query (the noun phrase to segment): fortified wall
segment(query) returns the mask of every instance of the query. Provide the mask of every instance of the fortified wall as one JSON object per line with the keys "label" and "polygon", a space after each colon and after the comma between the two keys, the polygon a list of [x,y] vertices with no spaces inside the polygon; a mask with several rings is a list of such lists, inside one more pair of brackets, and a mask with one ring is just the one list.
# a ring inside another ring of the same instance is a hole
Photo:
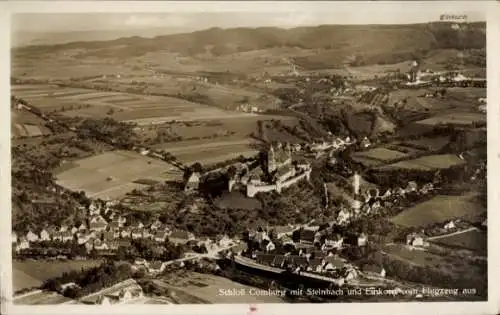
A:
{"label": "fortified wall", "polygon": [[275,184],[267,185],[256,185],[249,183],[246,185],[247,191],[247,197],[253,198],[257,193],[261,192],[265,192],[276,191],[279,193],[283,190],[297,183],[304,178],[309,181],[310,180],[311,168],[304,170],[304,172],[294,177],[289,179],[282,182],[276,182]]}

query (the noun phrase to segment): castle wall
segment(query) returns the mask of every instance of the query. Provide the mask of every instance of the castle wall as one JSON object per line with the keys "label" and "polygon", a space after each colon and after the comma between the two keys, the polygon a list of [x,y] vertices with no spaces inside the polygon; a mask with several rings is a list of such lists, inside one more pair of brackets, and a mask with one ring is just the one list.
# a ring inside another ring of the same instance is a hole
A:
{"label": "castle wall", "polygon": [[262,192],[270,192],[276,190],[278,190],[277,189],[276,185],[268,185],[256,186],[252,184],[248,184],[247,187],[247,197],[254,197],[257,193]]}
{"label": "castle wall", "polygon": [[231,192],[233,188],[236,183],[237,182],[233,179],[231,179],[230,181],[229,179],[228,186],[228,191]]}
{"label": "castle wall", "polygon": [[297,183],[301,180],[305,179],[310,180],[310,176],[311,170],[309,169],[303,173],[288,180],[283,182],[279,182],[275,184],[271,185],[267,185],[257,186],[250,184],[247,185],[247,197],[254,197],[257,193],[262,192],[267,192],[276,191],[281,194],[282,189],[284,189],[289,187]]}

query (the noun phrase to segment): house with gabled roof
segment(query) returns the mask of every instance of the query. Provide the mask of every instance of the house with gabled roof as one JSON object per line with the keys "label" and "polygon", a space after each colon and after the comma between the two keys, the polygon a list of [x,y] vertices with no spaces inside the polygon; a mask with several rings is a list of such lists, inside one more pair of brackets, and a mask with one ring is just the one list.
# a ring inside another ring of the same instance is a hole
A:
{"label": "house with gabled roof", "polygon": [[371,264],[363,266],[362,271],[367,274],[373,276],[381,277],[385,277],[386,275],[386,271],[384,267],[380,265],[372,265]]}
{"label": "house with gabled roof", "polygon": [[52,240],[55,241],[62,241],[62,234],[63,232],[58,231],[56,232],[52,235]]}
{"label": "house with gabled roof", "polygon": [[59,232],[64,232],[68,230],[68,226],[64,225],[62,225],[59,230]]}
{"label": "house with gabled roof", "polygon": [[89,228],[90,230],[99,231],[104,231],[106,228],[108,223],[107,222],[101,215],[97,215],[92,217],[89,219]]}
{"label": "house with gabled roof", "polygon": [[130,238],[131,236],[132,229],[131,229],[127,227],[128,228],[124,228],[120,233],[121,237],[124,238]]}
{"label": "house with gabled roof", "polygon": [[324,243],[322,247],[324,250],[333,249],[340,249],[344,246],[343,245],[344,238],[342,237],[338,234],[334,234],[325,238]]}
{"label": "house with gabled roof", "polygon": [[154,235],[150,229],[146,228],[145,228],[142,230],[143,234],[143,238],[151,239]]}
{"label": "house with gabled roof", "polygon": [[266,252],[271,252],[275,250],[276,248],[275,244],[271,241],[270,241],[266,244],[265,249]]}
{"label": "house with gabled roof", "polygon": [[426,246],[426,243],[422,234],[418,233],[412,233],[408,235],[407,236],[407,245],[413,246],[416,247],[421,247]]}
{"label": "house with gabled roof", "polygon": [[448,222],[444,225],[444,229],[448,230],[455,229],[456,227],[456,226],[453,220]]}
{"label": "house with gabled roof", "polygon": [[198,190],[200,182],[200,173],[196,172],[193,172],[187,179],[184,186],[184,191],[186,192],[190,192]]}
{"label": "house with gabled roof", "polygon": [[94,236],[92,234],[88,233],[83,233],[77,236],[77,243],[81,245],[81,244],[85,244],[94,238]]}
{"label": "house with gabled roof", "polygon": [[138,239],[143,238],[143,233],[141,229],[136,228],[131,231],[131,238],[134,239]]}
{"label": "house with gabled roof", "polygon": [[158,220],[157,220],[151,224],[150,229],[153,230],[153,231],[162,229],[164,226],[162,222]]}
{"label": "house with gabled roof", "polygon": [[409,183],[408,181],[407,187],[405,189],[407,193],[416,192],[418,191],[418,184],[414,181],[410,181]]}
{"label": "house with gabled roof", "polygon": [[282,245],[284,246],[286,245],[295,246],[295,244],[291,237],[287,235],[286,235],[282,237],[281,238],[280,240]]}
{"label": "house with gabled roof", "polygon": [[276,235],[277,239],[281,239],[284,236],[290,236],[294,233],[293,232],[298,228],[292,225],[284,225],[282,226],[275,226],[270,229],[273,230]]}
{"label": "house with gabled roof", "polygon": [[347,208],[342,207],[338,214],[337,215],[337,222],[340,224],[346,223],[350,218],[351,216],[351,214]]}
{"label": "house with gabled roof", "polygon": [[18,240],[15,247],[16,252],[18,252],[25,249],[29,249],[30,247],[30,243],[26,237],[27,236],[20,236]]}
{"label": "house with gabled roof", "polygon": [[140,266],[144,266],[148,267],[149,266],[149,262],[146,259],[142,258],[136,258],[134,262],[134,265]]}
{"label": "house with gabled roof", "polygon": [[347,281],[353,280],[357,278],[358,278],[359,274],[358,270],[357,270],[353,268],[346,268],[344,271],[343,276],[346,282]]}
{"label": "house with gabled roof", "polygon": [[70,232],[74,235],[78,232],[78,228],[74,226],[70,229]]}
{"label": "house with gabled roof", "polygon": [[144,228],[144,224],[140,221],[137,221],[137,222],[131,225],[130,224],[130,228],[135,229],[142,229]]}
{"label": "house with gabled roof", "polygon": [[169,242],[176,244],[185,244],[190,241],[195,239],[195,237],[193,233],[183,230],[173,230],[168,237]]}
{"label": "house with gabled roof", "polygon": [[39,241],[39,236],[31,231],[30,229],[26,235],[26,239],[31,243],[31,242],[35,242]]}
{"label": "house with gabled roof", "polygon": [[41,230],[39,240],[42,241],[50,241],[51,239],[51,235],[49,233],[46,229],[42,229],[42,232]]}
{"label": "house with gabled roof", "polygon": [[67,231],[63,232],[60,232],[59,236],[59,240],[62,242],[70,242],[74,240],[74,235],[70,232],[72,231]]}
{"label": "house with gabled roof", "polygon": [[344,261],[340,260],[338,257],[332,256],[327,256],[322,259],[322,270],[328,272],[336,270],[341,270],[343,269],[345,265]]}
{"label": "house with gabled roof", "polygon": [[100,239],[94,239],[93,243],[93,247],[94,249],[99,251],[104,250],[108,250],[109,248],[108,243],[104,241],[98,240]]}
{"label": "house with gabled roof", "polygon": [[85,231],[87,230],[87,226],[83,221],[78,228],[79,231]]}
{"label": "house with gabled roof", "polygon": [[148,269],[149,273],[156,274],[160,273],[164,271],[166,267],[166,265],[164,262],[158,261],[154,261],[150,263]]}
{"label": "house with gabled roof", "polygon": [[378,201],[376,201],[372,204],[371,209],[373,211],[377,211],[382,208],[380,201],[376,200]]}
{"label": "house with gabled roof", "polygon": [[114,251],[114,250],[118,250],[118,249],[120,246],[119,242],[116,240],[108,240],[110,241],[105,241],[106,244],[107,242],[108,248],[108,249]]}
{"label": "house with gabled roof", "polygon": [[94,241],[93,243],[93,238],[92,240],[88,240],[90,241],[84,243],[84,245],[88,254],[89,253],[93,250],[94,247],[93,246]]}
{"label": "house with gabled roof", "polygon": [[367,235],[364,233],[360,233],[362,234],[358,235],[357,241],[357,245],[360,247],[365,246],[367,245],[368,239]]}
{"label": "house with gabled roof", "polygon": [[157,242],[165,242],[165,241],[167,238],[168,234],[164,231],[156,231],[153,237],[153,240]]}

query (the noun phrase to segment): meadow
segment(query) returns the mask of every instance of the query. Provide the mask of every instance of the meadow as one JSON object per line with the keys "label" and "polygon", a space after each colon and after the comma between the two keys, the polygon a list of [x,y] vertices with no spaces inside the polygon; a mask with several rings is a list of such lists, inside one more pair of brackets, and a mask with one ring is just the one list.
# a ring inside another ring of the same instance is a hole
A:
{"label": "meadow", "polygon": [[388,161],[396,159],[403,158],[407,156],[407,154],[398,151],[380,147],[366,151],[358,152],[354,154],[354,157],[358,157],[376,160],[381,161]]}
{"label": "meadow", "polygon": [[412,148],[416,148],[424,150],[433,151],[439,150],[446,146],[446,145],[450,143],[450,137],[448,136],[442,136],[444,137],[426,138],[415,140],[409,140],[402,143],[402,145],[406,145]]}
{"label": "meadow", "polygon": [[465,161],[461,159],[457,156],[452,154],[443,154],[441,155],[430,155],[418,158],[412,160],[402,161],[388,165],[385,165],[378,168],[380,170],[415,170],[428,171],[446,169],[456,166],[462,165],[466,163]]}
{"label": "meadow", "polygon": [[448,246],[454,248],[468,249],[482,253],[486,252],[487,246],[487,235],[485,231],[477,230],[470,230],[470,231],[463,233],[452,235],[431,241],[440,245]]}
{"label": "meadow", "polygon": [[81,260],[83,261],[76,260],[60,261],[27,260],[23,261],[13,261],[13,292],[26,288],[31,288],[38,287],[46,280],[60,276],[65,272],[68,272],[74,270],[79,271],[83,268],[91,268],[99,265],[103,262],[99,260]]}
{"label": "meadow", "polygon": [[463,126],[468,126],[475,122],[486,123],[486,115],[479,113],[446,113],[448,114],[437,115],[417,122],[418,124],[435,126],[438,125],[449,124]]}
{"label": "meadow", "polygon": [[62,186],[75,191],[85,191],[89,197],[100,198],[119,198],[124,196],[129,192],[135,189],[140,189],[146,186],[135,182],[136,180],[147,179],[162,182],[168,180],[180,180],[182,177],[182,172],[174,167],[162,161],[137,154],[138,153],[123,151],[112,151],[73,162],[70,166],[63,166],[64,170],[56,174],[57,183]]}
{"label": "meadow", "polygon": [[477,221],[480,215],[484,213],[486,209],[472,199],[476,196],[471,193],[466,195],[458,196],[439,195],[427,201],[418,204],[411,208],[405,210],[391,219],[393,223],[406,227],[423,227],[437,223],[444,222],[456,218],[461,218],[472,221]]}

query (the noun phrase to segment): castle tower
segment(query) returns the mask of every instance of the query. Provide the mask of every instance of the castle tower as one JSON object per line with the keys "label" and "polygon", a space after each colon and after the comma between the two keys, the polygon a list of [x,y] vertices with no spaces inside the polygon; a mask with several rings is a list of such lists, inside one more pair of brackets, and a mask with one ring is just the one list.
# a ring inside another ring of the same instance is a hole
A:
{"label": "castle tower", "polygon": [[287,143],[285,147],[285,150],[287,155],[287,159],[291,160],[292,155],[291,151],[292,152],[290,143]]}
{"label": "castle tower", "polygon": [[360,199],[360,175],[356,172],[355,171],[352,182],[354,198],[351,206],[355,211],[359,211],[362,205],[362,203]]}
{"label": "castle tower", "polygon": [[268,173],[271,173],[276,170],[276,156],[273,145],[271,145],[268,151],[267,156],[267,165]]}
{"label": "castle tower", "polygon": [[353,181],[352,186],[353,184],[353,192],[355,196],[358,196],[360,192],[360,176],[356,171],[353,177]]}

